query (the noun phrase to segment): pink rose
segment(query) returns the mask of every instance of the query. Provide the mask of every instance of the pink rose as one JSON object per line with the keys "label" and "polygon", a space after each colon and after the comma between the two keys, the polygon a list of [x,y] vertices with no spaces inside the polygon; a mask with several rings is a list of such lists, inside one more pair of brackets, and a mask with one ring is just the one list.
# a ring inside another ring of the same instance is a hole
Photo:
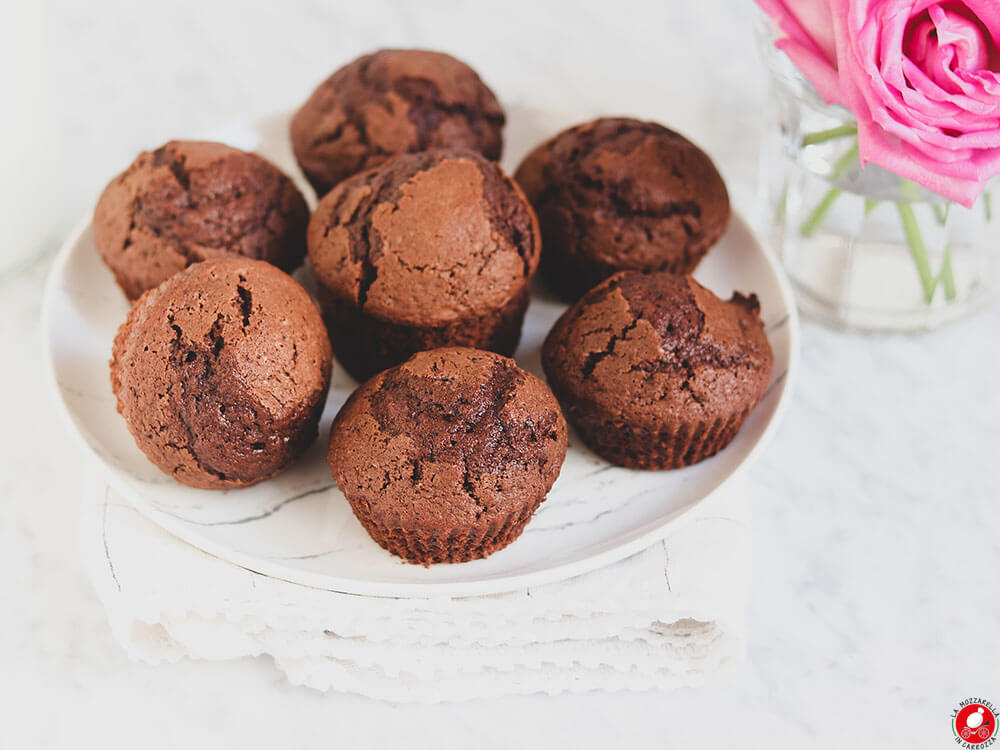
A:
{"label": "pink rose", "polygon": [[[758,0],[766,11],[775,16],[787,37],[780,43],[825,99],[847,106],[857,118],[861,163],[872,162],[960,203],[971,207],[988,180],[1000,172],[1000,1],[990,0]],[[830,84],[828,69],[819,68],[820,55],[827,49],[828,29],[815,20],[829,14],[836,55],[824,58],[827,65],[835,67],[837,85]]]}

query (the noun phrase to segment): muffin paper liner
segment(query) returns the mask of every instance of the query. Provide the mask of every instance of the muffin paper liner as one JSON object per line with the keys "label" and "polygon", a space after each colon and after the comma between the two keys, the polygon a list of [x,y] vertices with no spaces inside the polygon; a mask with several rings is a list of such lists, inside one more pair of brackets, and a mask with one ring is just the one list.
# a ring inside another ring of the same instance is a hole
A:
{"label": "muffin paper liner", "polygon": [[425,565],[448,562],[453,563],[469,561],[486,557],[494,552],[507,546],[519,537],[543,498],[530,506],[499,520],[481,526],[463,527],[435,533],[403,528],[397,525],[388,525],[375,520],[352,502],[351,506],[356,516],[374,541],[391,553],[413,563]]}
{"label": "muffin paper liner", "polygon": [[624,467],[642,469],[673,469],[691,465],[710,457],[724,448],[732,441],[755,406],[714,420],[663,426],[657,429],[641,424],[628,424],[608,417],[582,418],[570,407],[568,415],[584,442],[596,453],[610,462]]}
{"label": "muffin paper liner", "polygon": [[419,327],[390,322],[366,314],[354,304],[338,299],[319,283],[317,290],[334,353],[342,365],[355,379],[362,381],[380,371],[403,362],[416,352],[447,346],[465,346],[493,351],[506,356],[512,356],[520,338],[521,330],[530,295],[530,289],[527,282],[503,307],[464,317],[445,325]]}

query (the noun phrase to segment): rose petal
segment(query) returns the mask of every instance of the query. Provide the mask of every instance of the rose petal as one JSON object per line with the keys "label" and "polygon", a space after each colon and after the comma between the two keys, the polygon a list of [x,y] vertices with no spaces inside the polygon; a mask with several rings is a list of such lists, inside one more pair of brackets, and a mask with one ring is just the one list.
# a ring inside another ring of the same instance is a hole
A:
{"label": "rose petal", "polygon": [[991,98],[996,97],[1000,97],[1000,73],[989,70],[972,73],[963,73],[962,77],[981,88],[985,96]]}
{"label": "rose petal", "polygon": [[825,102],[833,104],[843,104],[837,72],[828,62],[816,53],[815,49],[797,43],[788,38],[777,41],[776,46],[786,54],[809,81]]}
{"label": "rose petal", "polygon": [[1000,99],[989,97],[976,98],[971,96],[952,95],[946,99],[940,98],[947,94],[925,75],[926,74],[911,61],[903,59],[902,69],[911,86],[901,92],[905,101],[909,96],[913,102],[907,101],[911,106],[923,112],[938,112],[942,114],[949,110],[959,110],[967,113],[980,120],[984,117],[1000,115]]}
{"label": "rose petal", "polygon": [[904,45],[904,55],[913,60],[921,60],[936,54],[937,40],[933,34],[935,30],[934,25],[928,17],[910,29]]}
{"label": "rose petal", "polygon": [[825,2],[813,0],[783,0],[789,11],[798,21],[810,38],[814,41],[825,58],[833,64],[836,59],[836,48],[831,21],[829,6]]}
{"label": "rose petal", "polygon": [[826,102],[843,104],[839,89],[839,79],[835,66],[835,53],[829,16],[822,3],[816,3],[809,0],[757,0],[759,7],[778,22],[779,28],[786,36],[776,42],[776,46],[786,53]]}
{"label": "rose petal", "polygon": [[964,4],[979,21],[990,36],[994,49],[1000,48],[1000,5],[994,0],[963,0]]}
{"label": "rose petal", "polygon": [[836,50],[829,10],[825,3],[812,0],[757,0],[758,6],[778,22],[781,29],[792,40],[808,46],[814,46],[817,53],[827,60],[832,67],[836,60]]}
{"label": "rose petal", "polygon": [[968,70],[978,70],[989,65],[989,55],[985,46],[986,42],[982,35],[981,29],[976,23],[956,12],[947,11],[940,6],[932,6],[928,10],[937,30],[938,49],[948,45],[955,50],[955,60],[959,69]]}
{"label": "rose petal", "polygon": [[849,26],[849,17],[852,11],[849,0],[830,0],[831,14],[837,48],[837,56],[839,87],[843,104],[859,117],[867,116],[868,106],[859,88],[854,82],[854,78],[859,75],[863,78],[865,74],[860,68],[850,41],[851,30]]}
{"label": "rose petal", "polygon": [[[957,202],[969,208],[973,206],[989,176],[982,179],[967,179],[940,172],[937,163],[928,159],[918,151],[898,142],[892,142],[878,126],[867,123],[859,123],[859,145],[862,164],[873,163],[905,178],[913,181],[946,198]],[[1000,170],[1000,162],[996,166]]]}

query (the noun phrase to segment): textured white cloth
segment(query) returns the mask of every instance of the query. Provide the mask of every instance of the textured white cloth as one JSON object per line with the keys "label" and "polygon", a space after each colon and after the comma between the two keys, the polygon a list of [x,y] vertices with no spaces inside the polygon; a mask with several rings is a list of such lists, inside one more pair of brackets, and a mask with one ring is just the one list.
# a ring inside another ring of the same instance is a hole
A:
{"label": "textured white cloth", "polygon": [[739,484],[703,503],[661,543],[616,564],[562,582],[491,596],[431,599],[392,599],[348,595],[301,586],[258,574],[209,555],[173,537],[142,516],[94,474],[86,482],[81,518],[81,546],[86,567],[106,608],[114,634],[132,658],[151,663],[189,658],[220,659],[269,654],[291,683],[396,701],[435,702],[517,693],[666,688],[700,683],[706,675],[742,658],[750,557],[748,503]]}

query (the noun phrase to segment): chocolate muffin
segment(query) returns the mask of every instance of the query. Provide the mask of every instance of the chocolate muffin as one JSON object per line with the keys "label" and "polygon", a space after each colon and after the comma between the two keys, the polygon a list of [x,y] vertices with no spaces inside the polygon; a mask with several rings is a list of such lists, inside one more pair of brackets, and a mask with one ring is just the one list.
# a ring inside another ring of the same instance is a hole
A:
{"label": "chocolate muffin", "polygon": [[331,352],[319,312],[305,290],[287,274],[264,262],[241,258],[226,258],[194,264],[138,299],[115,337],[110,380],[121,413],[138,446],[155,465],[181,483],[197,488],[220,489],[246,487],[281,472],[314,441],[331,374]]}
{"label": "chocolate muffin", "polygon": [[400,154],[444,147],[469,148],[495,161],[501,156],[504,114],[493,93],[470,67],[445,53],[419,50],[382,50],[360,58],[341,68],[319,86],[291,121],[291,137],[295,158],[320,197],[349,175],[375,167]]}
{"label": "chocolate muffin", "polygon": [[513,360],[492,353],[466,348],[446,348],[418,353],[404,363],[379,374],[359,387],[343,406],[332,426],[328,456],[334,479],[371,537],[388,551],[415,563],[461,562],[484,557],[516,540],[558,476],[567,448],[567,427],[555,398],[540,380],[520,369]]}
{"label": "chocolate muffin", "polygon": [[766,393],[774,358],[761,322],[757,297],[736,294],[726,303],[688,276],[629,271],[618,273],[591,290],[561,316],[543,343],[543,366],[551,387],[585,443],[606,460],[626,467],[646,469],[678,468],[698,462],[725,448]]}
{"label": "chocolate muffin", "polygon": [[603,118],[566,130],[533,150],[523,161],[515,175],[535,209],[540,222],[545,249],[541,261],[542,274],[553,291],[571,303],[589,289],[619,270],[669,271],[675,274],[690,273],[726,229],[730,210],[725,184],[709,157],[684,137],[656,123],[620,118]]}
{"label": "chocolate muffin", "polygon": [[309,256],[318,280],[318,293],[335,353],[348,372],[360,381],[424,349],[456,345],[487,349],[508,355],[515,351],[529,297],[529,281],[536,268],[541,246],[536,217],[517,185],[496,165],[475,152],[450,149],[403,155],[377,169],[344,180],[320,202],[308,227]]}
{"label": "chocolate muffin", "polygon": [[112,180],[100,197],[93,218],[94,241],[99,252],[130,301],[195,262],[234,254],[267,261],[289,272],[301,263],[305,254],[305,231],[310,213],[302,195],[289,178],[264,158],[216,142],[172,141],[154,151],[141,153],[125,171]]}

